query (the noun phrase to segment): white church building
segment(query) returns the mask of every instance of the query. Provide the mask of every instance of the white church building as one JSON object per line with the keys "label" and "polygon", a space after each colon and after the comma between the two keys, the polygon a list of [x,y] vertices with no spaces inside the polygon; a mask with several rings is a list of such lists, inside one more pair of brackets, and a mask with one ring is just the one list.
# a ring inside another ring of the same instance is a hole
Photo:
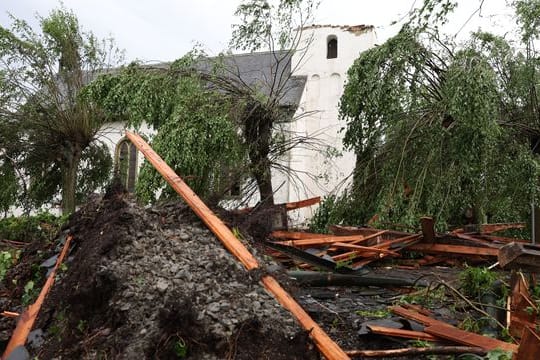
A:
{"label": "white church building", "polygon": [[[344,151],[342,143],[344,122],[338,119],[338,109],[348,70],[360,53],[375,46],[376,36],[373,26],[359,25],[355,26],[314,25],[303,28],[299,48],[292,56],[290,63],[291,78],[296,79],[299,87],[289,98],[296,108],[293,120],[284,124],[286,132],[316,139],[319,143],[335,149],[341,156],[331,157],[324,154],[324,149],[317,150],[301,146],[294,148],[282,159],[283,165],[295,171],[295,176],[275,170],[272,174],[272,185],[275,190],[275,203],[292,202],[316,196],[323,196],[340,191],[348,180],[354,168],[355,158],[353,153]],[[113,154],[116,162],[122,160],[128,165],[123,174],[128,189],[132,189],[135,183],[138,169],[143,161],[142,157],[124,137],[124,127],[122,123],[113,123],[108,125],[104,139]],[[252,75],[253,69],[265,67],[264,60],[270,58],[267,53],[233,55],[240,67],[249,67]],[[311,217],[315,208],[304,208],[292,214],[293,222],[299,223]],[[141,132],[150,134],[152,130],[142,127]],[[256,195],[250,202],[255,203],[259,200]]]}

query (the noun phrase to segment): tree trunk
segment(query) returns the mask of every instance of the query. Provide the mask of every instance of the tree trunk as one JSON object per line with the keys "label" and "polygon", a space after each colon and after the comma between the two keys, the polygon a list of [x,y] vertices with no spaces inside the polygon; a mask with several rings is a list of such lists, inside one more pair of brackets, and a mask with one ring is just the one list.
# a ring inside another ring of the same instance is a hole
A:
{"label": "tree trunk", "polygon": [[249,148],[249,155],[252,173],[257,183],[261,200],[262,206],[274,205],[274,197],[271,180],[271,164],[268,156],[270,152],[270,142],[272,134],[272,119],[264,115],[264,109],[258,107],[247,120],[245,126],[246,138]]}
{"label": "tree trunk", "polygon": [[62,170],[62,215],[69,215],[75,211],[76,203],[76,192],[77,172],[80,161],[81,155],[77,145],[73,149],[66,157],[64,166]]}

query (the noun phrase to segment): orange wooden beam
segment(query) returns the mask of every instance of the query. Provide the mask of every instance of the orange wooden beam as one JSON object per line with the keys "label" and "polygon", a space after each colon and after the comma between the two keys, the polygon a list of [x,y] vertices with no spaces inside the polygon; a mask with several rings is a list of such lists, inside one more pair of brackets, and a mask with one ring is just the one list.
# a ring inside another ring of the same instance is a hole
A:
{"label": "orange wooden beam", "polygon": [[[126,131],[127,137],[144,155],[147,159],[193,210],[230,252],[240,260],[248,271],[259,267],[258,262],[248,250],[234,235],[230,230],[204,203],[189,187],[161,158],[141,137],[134,133]],[[281,305],[292,313],[303,327],[310,332],[311,337],[323,355],[329,360],[350,359],[345,353],[280,285],[273,277],[266,275],[261,278],[262,285],[271,292]]]}
{"label": "orange wooden beam", "polygon": [[319,236],[309,239],[304,238],[297,240],[289,240],[276,242],[279,244],[298,247],[305,246],[319,245],[328,244],[332,244],[336,242],[356,244],[368,241],[369,240],[381,235],[387,231],[380,231],[373,234],[367,235],[358,235],[339,236],[331,235]]}
{"label": "orange wooden beam", "polygon": [[21,315],[19,313],[15,312],[7,311],[3,311],[0,315],[7,318],[17,318]]}
{"label": "orange wooden beam", "polygon": [[392,312],[404,317],[418,322],[426,326],[424,332],[440,338],[453,341],[457,343],[472,346],[480,347],[486,350],[494,350],[498,348],[508,351],[517,352],[518,346],[514,344],[509,343],[473,333],[462,330],[444,322],[430,317],[420,313],[417,309],[406,309],[403,307],[395,306],[390,308]]}
{"label": "orange wooden beam", "polygon": [[415,244],[408,247],[408,250],[424,252],[431,253],[447,253],[469,255],[498,256],[499,249],[495,248],[479,247],[466,246],[458,245],[436,244]]}
{"label": "orange wooden beam", "polygon": [[373,333],[378,334],[403,338],[420,340],[433,341],[440,341],[441,339],[425,332],[408,330],[392,328],[374,325],[366,325]]}
{"label": "orange wooden beam", "polygon": [[57,270],[59,266],[62,262],[66,255],[73,236],[68,236],[61,252],[57,260],[55,265],[41,290],[39,295],[35,302],[26,309],[19,318],[15,329],[2,356],[2,359],[7,359],[10,354],[16,347],[24,345],[31,330],[34,324],[41,307],[46,297],[54,282]]}
{"label": "orange wooden beam", "polygon": [[284,239],[295,240],[306,239],[325,238],[329,235],[323,234],[303,232],[299,232],[279,230],[274,230],[270,235],[272,238],[277,239]]}
{"label": "orange wooden beam", "polygon": [[314,205],[319,203],[321,199],[320,197],[313,197],[315,198],[311,198],[295,202],[290,202],[285,204],[285,207],[287,211],[293,210],[309,206]]}
{"label": "orange wooden beam", "polygon": [[444,325],[431,325],[423,330],[428,333],[444,339],[450,340],[460,344],[463,344],[482,348],[489,351],[499,349],[506,351],[510,351],[517,354],[518,349],[518,345],[513,344],[485,336],[462,330],[452,326]]}

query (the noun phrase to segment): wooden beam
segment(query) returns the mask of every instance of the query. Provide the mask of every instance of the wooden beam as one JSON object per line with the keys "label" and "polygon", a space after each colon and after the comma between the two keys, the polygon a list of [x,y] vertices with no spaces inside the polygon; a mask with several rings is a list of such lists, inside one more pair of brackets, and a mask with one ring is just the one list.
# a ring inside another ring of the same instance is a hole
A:
{"label": "wooden beam", "polygon": [[482,348],[488,351],[499,349],[516,353],[518,349],[517,345],[509,343],[485,336],[465,331],[449,325],[431,325],[424,329],[425,332],[441,338],[453,341],[457,343]]}
{"label": "wooden beam", "polygon": [[499,252],[499,249],[493,248],[481,247],[477,247],[457,245],[437,244],[415,244],[408,247],[408,250],[429,253],[455,254],[472,255],[493,256],[497,256]]}
{"label": "wooden beam", "polygon": [[394,306],[390,308],[392,312],[398,315],[415,321],[420,323],[425,326],[437,325],[450,326],[451,325],[439,320],[430,317],[421,313],[420,313],[418,309],[408,309],[402,306]]}
{"label": "wooden beam", "polygon": [[[284,207],[286,211],[289,211],[309,206],[316,204],[320,202],[320,197],[313,197],[315,198],[311,198],[294,202],[275,204],[274,207]],[[233,211],[238,214],[246,214],[250,213],[253,209],[253,207],[246,207],[248,208],[244,208]]]}
{"label": "wooden beam", "polygon": [[328,237],[328,234],[323,234],[304,232],[297,232],[280,230],[276,230],[276,231],[271,232],[270,236],[273,238],[278,239],[285,239],[292,240],[309,239],[324,238]]}
{"label": "wooden beam", "polygon": [[15,329],[2,356],[2,359],[7,359],[13,350],[19,346],[24,346],[28,336],[34,324],[43,303],[48,293],[53,286],[58,268],[63,261],[68,251],[72,238],[70,234],[66,240],[61,252],[58,257],[55,265],[49,275],[35,302],[32,304],[20,315]]}
{"label": "wooden beam", "polygon": [[527,326],[524,330],[522,338],[516,358],[516,360],[538,360],[538,352],[540,348],[540,338],[539,334]]}
{"label": "wooden beam", "polygon": [[504,246],[499,250],[498,257],[499,264],[502,268],[509,269],[522,269],[536,272],[540,272],[540,245],[518,243],[514,242]]}
{"label": "wooden beam", "polygon": [[[130,140],[173,188],[177,192],[231,253],[240,260],[247,270],[252,270],[258,268],[258,262],[242,243],[237,239],[231,231],[206,205],[193,191],[161,158],[139,135],[126,130],[126,135]],[[306,329],[322,354],[330,360],[350,359],[345,353],[279,284],[273,277],[266,275],[261,278],[261,282],[267,290],[273,294],[280,304],[294,315],[302,326]]]}
{"label": "wooden beam", "polygon": [[277,244],[298,247],[303,247],[317,245],[325,245],[332,244],[336,242],[351,242],[359,240],[364,241],[365,240],[363,235],[343,236],[331,236],[327,235],[323,237],[310,238],[306,238],[297,240],[290,240],[276,241]]}
{"label": "wooden beam", "polygon": [[[380,243],[372,246],[372,248],[383,249],[389,249],[393,246],[400,246],[401,248],[409,246],[420,239],[421,235],[419,234],[407,234],[407,236],[397,238]],[[364,259],[358,262],[353,263],[352,267],[355,268],[367,265],[375,259]],[[387,254],[380,254],[379,257],[380,258],[387,256]]]}
{"label": "wooden beam", "polygon": [[0,315],[7,318],[17,318],[21,315],[19,313],[15,312],[7,311],[3,311]]}
{"label": "wooden beam", "polygon": [[321,199],[320,196],[316,197],[315,197],[295,202],[290,202],[285,204],[285,207],[287,211],[293,210],[305,207],[314,205],[320,203]]}
{"label": "wooden beam", "polygon": [[498,349],[515,352],[517,351],[517,345],[469,332],[457,328],[444,322],[419,313],[413,309],[405,309],[404,307],[394,306],[391,311],[401,316],[418,322],[426,326],[423,332],[445,339],[453,341],[457,343],[471,346],[480,347],[488,351]]}
{"label": "wooden beam", "polygon": [[431,341],[440,341],[441,339],[437,337],[427,333],[419,331],[415,331],[409,330],[399,329],[368,324],[367,326],[373,333],[378,334],[397,337],[411,339]]}
{"label": "wooden beam", "polygon": [[492,241],[486,240],[481,236],[483,235],[464,234],[460,233],[452,233],[452,235],[459,239],[466,240],[479,245],[486,247],[500,248],[502,246],[499,244],[493,243]]}
{"label": "wooden beam", "polygon": [[521,229],[525,228],[526,224],[526,223],[522,222],[520,223],[504,223],[488,224],[484,224],[480,225],[480,232],[484,234],[492,234],[490,233],[511,229]]}
{"label": "wooden beam", "polygon": [[363,250],[366,252],[377,253],[381,253],[398,257],[401,256],[398,252],[393,251],[385,249],[366,246],[362,246],[353,244],[338,242],[336,242],[332,244],[333,247],[342,248],[348,249]]}

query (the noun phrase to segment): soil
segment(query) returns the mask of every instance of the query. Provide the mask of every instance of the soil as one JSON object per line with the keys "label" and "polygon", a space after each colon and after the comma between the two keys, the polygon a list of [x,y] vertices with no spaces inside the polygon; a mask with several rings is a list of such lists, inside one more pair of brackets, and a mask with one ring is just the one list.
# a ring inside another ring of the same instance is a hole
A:
{"label": "soil", "polygon": [[[412,341],[392,339],[367,333],[366,322],[382,321],[377,314],[382,312],[402,294],[403,290],[377,287],[341,287],[303,288],[294,284],[281,267],[267,256],[259,238],[255,241],[248,235],[243,241],[262,264],[260,270],[248,272],[231,256],[185,204],[179,201],[143,208],[119,188],[113,188],[102,198],[96,198],[74,214],[55,243],[34,245],[26,250],[20,263],[8,273],[3,293],[10,295],[0,298],[3,307],[12,311],[23,311],[19,300],[24,292],[24,284],[38,273],[44,275],[46,268],[35,267],[59,251],[68,232],[74,237],[66,269],[58,273],[57,280],[42,309],[28,347],[32,355],[42,359],[240,359],[321,359],[307,332],[258,284],[261,274],[271,272],[336,342],[344,349],[381,349],[411,346]],[[422,271],[401,271],[402,276],[426,281],[435,278],[454,279],[459,269],[427,268]],[[266,220],[272,216],[252,217],[244,224],[237,218],[228,218],[246,233],[251,227],[259,237],[268,231],[267,226],[256,227],[257,219]],[[448,313],[448,304],[431,304],[439,316],[450,322],[465,318],[466,313]],[[0,322],[0,338],[7,340],[14,326],[14,320],[3,318]],[[400,271],[378,268],[371,273],[398,275]],[[404,322],[385,314],[385,321]],[[417,324],[406,322],[404,328],[414,328]]]}

